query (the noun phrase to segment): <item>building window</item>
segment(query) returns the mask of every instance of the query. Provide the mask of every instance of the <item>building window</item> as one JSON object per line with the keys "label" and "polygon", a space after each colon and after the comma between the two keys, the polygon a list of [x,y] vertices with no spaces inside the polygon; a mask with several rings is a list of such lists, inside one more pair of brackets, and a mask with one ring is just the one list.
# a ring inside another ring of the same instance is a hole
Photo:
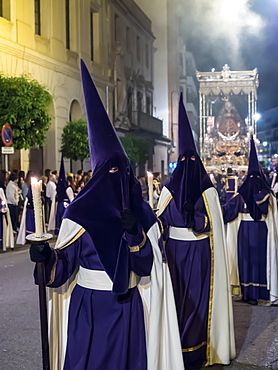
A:
{"label": "building window", "polygon": [[129,27],[126,27],[126,51],[129,52],[131,51],[131,32]]}
{"label": "building window", "polygon": [[70,0],[65,0],[65,16],[66,34],[66,49],[70,50]]}
{"label": "building window", "polygon": [[137,60],[140,61],[140,51],[141,53],[140,48],[140,39],[137,35],[136,42]]}
{"label": "building window", "polygon": [[40,0],[35,0],[34,3],[34,9],[35,27],[35,34],[40,35],[41,35],[41,21],[40,4]]}
{"label": "building window", "polygon": [[133,91],[131,87],[128,88],[127,97],[127,108],[128,116],[130,123],[133,123],[132,111],[133,109],[132,92]]}
{"label": "building window", "polygon": [[0,17],[2,17],[8,20],[10,20],[10,9],[11,3],[10,5],[11,0],[0,0]]}
{"label": "building window", "polygon": [[96,62],[100,62],[100,36],[99,17],[99,13],[95,12],[92,8],[90,14],[90,46],[91,60]]}
{"label": "building window", "polygon": [[161,160],[161,175],[164,176],[165,170],[165,161],[163,160]]}
{"label": "building window", "polygon": [[116,43],[118,40],[119,42],[118,37],[118,24],[119,16],[116,14],[115,13],[114,20],[114,34]]}
{"label": "building window", "polygon": [[143,96],[141,92],[137,92],[137,125],[139,126],[141,125],[141,121],[143,100]]}
{"label": "building window", "polygon": [[90,14],[90,33],[91,49],[91,60],[94,61],[94,13],[91,9]]}
{"label": "building window", "polygon": [[145,55],[146,63],[146,67],[149,68],[149,47],[146,43],[145,48]]}
{"label": "building window", "polygon": [[148,95],[146,98],[146,113],[149,115],[151,115],[151,99]]}

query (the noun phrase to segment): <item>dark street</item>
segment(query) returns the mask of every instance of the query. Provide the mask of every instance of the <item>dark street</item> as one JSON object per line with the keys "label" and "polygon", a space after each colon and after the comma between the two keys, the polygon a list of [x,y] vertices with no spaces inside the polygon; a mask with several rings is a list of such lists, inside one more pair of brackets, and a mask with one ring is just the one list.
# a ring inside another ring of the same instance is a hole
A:
{"label": "dark street", "polygon": [[[1,370],[37,370],[41,368],[41,354],[37,288],[33,283],[32,273],[33,265],[30,261],[27,247],[22,247],[13,252],[0,253],[0,277],[1,281],[0,300],[0,310],[1,320],[0,341],[1,345],[0,356]],[[234,310],[237,356],[230,366],[212,366],[211,369],[244,369],[248,370],[265,369],[278,369],[278,307],[253,306],[234,300]]]}

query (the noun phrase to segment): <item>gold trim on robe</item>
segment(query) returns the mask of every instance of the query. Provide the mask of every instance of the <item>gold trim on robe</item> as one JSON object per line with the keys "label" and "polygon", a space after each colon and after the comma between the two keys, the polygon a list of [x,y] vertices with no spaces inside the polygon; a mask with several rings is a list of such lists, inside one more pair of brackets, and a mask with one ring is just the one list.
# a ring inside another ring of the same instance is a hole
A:
{"label": "gold trim on robe", "polygon": [[129,247],[131,253],[132,252],[137,252],[145,245],[147,238],[145,233],[143,229],[142,231],[143,235],[143,239],[141,243],[138,245]]}
{"label": "gold trim on robe", "polygon": [[210,347],[211,343],[210,336],[211,329],[212,307],[213,296],[214,278],[214,247],[213,232],[213,228],[212,219],[206,194],[203,191],[202,195],[205,205],[209,220],[210,224],[210,230],[209,235],[210,239],[211,259],[211,269],[210,286],[209,301],[208,318],[207,339],[207,363],[210,363],[211,360],[210,355]]}
{"label": "gold trim on robe", "polygon": [[197,350],[203,346],[207,344],[207,341],[205,341],[200,344],[194,347],[183,349],[182,348],[182,352],[191,352]]}

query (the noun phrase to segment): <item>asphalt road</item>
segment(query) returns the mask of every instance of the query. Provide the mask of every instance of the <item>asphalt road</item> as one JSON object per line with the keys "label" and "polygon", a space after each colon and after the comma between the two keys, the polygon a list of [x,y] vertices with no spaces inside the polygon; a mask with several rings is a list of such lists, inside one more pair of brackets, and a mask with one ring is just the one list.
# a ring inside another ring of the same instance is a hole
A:
{"label": "asphalt road", "polygon": [[[41,358],[40,327],[38,305],[38,291],[33,282],[32,274],[34,265],[30,262],[27,247],[22,247],[13,252],[0,253],[0,366],[0,370],[37,370],[42,369]],[[239,369],[246,370],[252,370],[265,369],[278,370],[278,307],[252,306],[235,300],[233,303],[234,311],[237,357],[229,366],[213,366],[208,369],[218,370],[222,369],[231,370]]]}
{"label": "asphalt road", "polygon": [[37,286],[34,285],[32,274],[34,265],[29,259],[28,251],[24,248],[19,251],[12,252],[8,252],[0,254],[0,347],[0,369],[3,370],[38,370],[42,368],[41,363],[40,334],[40,327],[38,305],[38,297]]}

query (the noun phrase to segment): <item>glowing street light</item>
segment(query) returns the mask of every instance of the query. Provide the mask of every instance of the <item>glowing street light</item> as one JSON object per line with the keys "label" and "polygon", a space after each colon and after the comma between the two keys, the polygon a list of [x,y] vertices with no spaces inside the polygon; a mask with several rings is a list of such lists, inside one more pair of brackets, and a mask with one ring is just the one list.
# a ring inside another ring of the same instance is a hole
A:
{"label": "glowing street light", "polygon": [[267,141],[263,141],[262,145],[265,147],[269,144],[268,143]]}

